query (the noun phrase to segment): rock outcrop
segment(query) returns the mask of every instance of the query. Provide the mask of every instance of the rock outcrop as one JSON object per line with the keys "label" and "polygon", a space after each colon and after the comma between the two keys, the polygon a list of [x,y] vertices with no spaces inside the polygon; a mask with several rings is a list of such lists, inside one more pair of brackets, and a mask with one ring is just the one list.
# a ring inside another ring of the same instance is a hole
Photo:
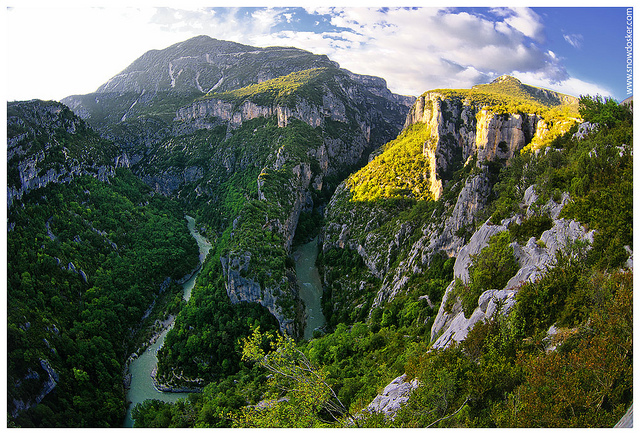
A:
{"label": "rock outcrop", "polygon": [[[290,284],[291,280],[287,276],[283,277],[276,288],[261,285],[253,279],[245,276],[249,271],[251,263],[251,253],[247,252],[242,256],[224,257],[220,258],[225,279],[225,285],[227,293],[232,303],[249,302],[258,303],[267,308],[272,315],[278,320],[282,331],[293,337],[298,337],[303,329],[297,320],[296,310],[285,310],[281,299],[284,295],[280,289],[290,290],[289,292],[295,291],[296,287]],[[286,296],[291,299],[294,304],[300,304],[298,293],[291,293]]]}
{"label": "rock outcrop", "polygon": [[[477,228],[476,239],[482,235],[485,241],[502,226],[482,226],[483,211],[492,198],[497,168],[508,164],[516,153],[532,143],[544,143],[553,129],[553,122],[543,117],[540,107],[575,102],[575,98],[529,87],[510,77],[503,77],[491,84],[458,91],[438,90],[427,92],[417,99],[407,115],[404,126],[405,130],[422,141],[422,154],[428,162],[428,179],[432,196],[441,203],[434,209],[425,208],[432,216],[419,219],[424,223],[400,220],[386,207],[377,205],[373,202],[357,204],[353,202],[350,187],[345,183],[339,186],[326,210],[322,237],[323,251],[349,249],[358,253],[372,278],[381,281],[369,312],[406,291],[411,277],[427,271],[434,256],[457,257],[478,253],[464,250]],[[569,198],[563,197],[559,204],[536,205],[535,192],[531,190],[525,193],[526,213],[545,213],[557,220],[560,208]],[[352,309],[364,302],[361,282],[342,280],[342,293],[359,295]],[[375,170],[379,172],[398,170],[391,155],[385,161],[383,152]],[[517,279],[525,280],[532,277],[534,265],[527,268],[524,252],[521,258],[523,268]],[[519,95],[529,96],[514,104],[504,86],[517,88]],[[464,273],[463,260],[459,258],[456,267]],[[520,250],[535,257],[528,246]],[[519,108],[511,112],[507,111],[509,107]]]}
{"label": "rock outcrop", "polygon": [[382,413],[388,418],[392,419],[404,403],[409,399],[411,392],[419,386],[419,382],[416,378],[410,381],[406,381],[407,374],[403,374],[392,381],[385,387],[381,394],[377,395],[367,407],[362,411],[370,413]]}
{"label": "rock outcrop", "polygon": [[435,91],[425,93],[417,99],[407,116],[404,128],[419,123],[426,124],[432,140],[424,144],[423,152],[430,162],[431,190],[437,200],[442,193],[444,180],[450,177],[450,173],[472,157],[476,157],[478,167],[488,161],[508,160],[518,151],[531,142],[535,136],[547,134],[543,118],[536,114],[506,113],[496,113],[466,99],[453,98],[439,92]]}
{"label": "rock outcrop", "polygon": [[36,371],[29,369],[28,374],[14,385],[14,389],[19,389],[22,383],[29,381],[41,381],[39,391],[25,400],[21,398],[13,398],[11,404],[11,416],[15,418],[23,411],[33,407],[40,403],[46,395],[52,392],[55,388],[59,380],[59,376],[50,365],[49,361],[40,358],[40,365],[42,370],[44,371],[44,375],[42,375]]}
{"label": "rock outcrop", "polygon": [[89,175],[105,182],[114,175],[116,167],[128,167],[130,163],[126,154],[118,152],[114,145],[102,140],[63,104],[36,100],[24,102],[13,102],[8,104],[7,128],[8,166],[7,204],[9,208],[30,191],[46,186],[50,183],[67,183],[80,176]]}
{"label": "rock outcrop", "polygon": [[[588,231],[576,221],[558,218],[563,204],[568,200],[566,194],[561,204],[547,204],[547,211],[553,219],[553,226],[548,230],[544,231],[537,241],[533,236],[523,246],[516,242],[511,243],[515,257],[520,267],[516,274],[510,278],[504,288],[487,290],[478,298],[478,306],[467,320],[460,303],[456,301],[450,310],[446,310],[446,301],[452,296],[455,280],[450,284],[446,291],[437,316],[431,329],[432,348],[445,348],[453,343],[463,341],[469,330],[477,323],[486,319],[491,319],[497,312],[498,307],[502,307],[501,314],[507,314],[515,304],[515,297],[520,286],[526,282],[533,282],[542,276],[547,269],[554,266],[557,253],[566,250],[567,246],[577,241],[584,242],[588,248],[593,241],[594,231]],[[477,230],[468,242],[458,253],[454,267],[454,277],[466,284],[469,280],[468,270],[474,256],[487,246],[491,236],[507,230],[509,225],[520,220],[519,215],[512,218],[506,219],[499,225],[493,225],[488,221]],[[531,189],[526,197],[530,201],[534,196]]]}

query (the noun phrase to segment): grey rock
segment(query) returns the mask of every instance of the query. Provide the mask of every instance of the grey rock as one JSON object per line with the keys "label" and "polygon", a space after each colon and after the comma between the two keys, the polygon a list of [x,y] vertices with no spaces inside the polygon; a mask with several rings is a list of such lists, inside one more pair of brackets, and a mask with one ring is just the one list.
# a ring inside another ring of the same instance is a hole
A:
{"label": "grey rock", "polygon": [[382,413],[388,418],[392,419],[404,403],[409,399],[411,392],[417,388],[420,384],[418,380],[414,379],[407,382],[406,379],[407,375],[403,374],[392,381],[385,387],[382,393],[376,396],[373,400],[363,411],[370,413]]}
{"label": "grey rock", "polygon": [[[511,245],[520,267],[516,274],[509,280],[503,289],[486,290],[478,299],[478,306],[467,320],[459,302],[455,302],[449,313],[445,311],[446,302],[451,296],[455,280],[448,286],[431,331],[431,340],[434,341],[432,348],[444,348],[455,342],[459,342],[465,339],[468,332],[478,322],[493,318],[498,312],[498,308],[502,307],[500,313],[507,314],[515,305],[515,297],[522,284],[526,282],[533,282],[542,276],[548,268],[554,267],[556,255],[559,251],[568,252],[568,248],[576,242],[584,243],[584,249],[588,249],[593,242],[593,230],[589,232],[576,221],[563,219],[556,219],[552,228],[544,232],[540,238],[542,243],[538,245],[532,237],[523,247],[514,241]],[[454,266],[454,276],[468,283],[468,269],[472,261],[472,255],[477,255],[488,243],[489,238],[494,234],[507,230],[506,226],[496,226],[485,223],[472,237],[468,244],[461,249]]]}

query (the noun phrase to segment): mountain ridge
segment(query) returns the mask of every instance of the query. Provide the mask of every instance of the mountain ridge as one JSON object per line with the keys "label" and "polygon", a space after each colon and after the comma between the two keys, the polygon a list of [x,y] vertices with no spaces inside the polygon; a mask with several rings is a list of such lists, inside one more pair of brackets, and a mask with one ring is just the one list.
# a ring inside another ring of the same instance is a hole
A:
{"label": "mountain ridge", "polygon": [[[176,405],[147,402],[135,408],[135,421],[145,425],[206,426],[281,425],[474,426],[612,425],[632,399],[630,344],[632,253],[632,118],[627,108],[596,99],[570,97],[529,86],[508,75],[467,90],[431,90],[414,99],[393,95],[382,78],[356,75],[313,53],[281,47],[267,50],[199,37],[146,53],[96,93],[67,100],[86,121],[60,103],[33,102],[10,105],[8,165],[11,180],[31,180],[9,210],[9,247],[8,299],[14,308],[9,327],[11,421],[26,425],[117,425],[124,406],[120,377],[143,321],[163,321],[168,312],[179,313],[159,355],[157,379],[173,386],[189,378],[202,393]],[[295,246],[318,236],[324,326],[307,342],[280,341],[264,349],[270,334],[300,335],[306,321],[291,253]],[[163,274],[170,267],[174,279],[192,269],[193,245],[182,217],[187,212],[213,245],[186,305]],[[263,331],[260,359],[285,363],[305,362],[305,372],[322,380],[317,390],[291,379],[279,385],[279,377],[240,358]],[[41,178],[49,169],[77,168],[73,176]],[[108,177],[85,177],[94,164],[110,167]],[[337,418],[330,412],[326,397],[335,397],[343,410]],[[213,47],[218,47],[224,62],[209,68]],[[558,384],[568,402],[548,395]],[[596,408],[581,401],[592,395],[604,405]],[[566,359],[586,370],[566,370]],[[216,74],[227,64],[227,78]]]}

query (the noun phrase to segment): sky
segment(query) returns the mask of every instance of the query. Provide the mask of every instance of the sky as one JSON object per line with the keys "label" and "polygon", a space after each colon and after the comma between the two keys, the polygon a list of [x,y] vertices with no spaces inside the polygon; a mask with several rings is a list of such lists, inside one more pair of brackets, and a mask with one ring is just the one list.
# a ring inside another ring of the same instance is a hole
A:
{"label": "sky", "polygon": [[293,46],[327,56],[351,72],[383,77],[393,92],[406,95],[418,95],[433,88],[468,88],[476,84],[489,82],[502,74],[514,75],[526,83],[574,95],[599,94],[621,100],[627,97],[626,62],[627,8],[572,7],[568,8],[486,7],[421,7],[403,8],[381,7],[321,7],[322,1],[315,2],[313,7],[257,7],[245,8],[205,7],[197,2],[185,1],[166,4],[115,0],[102,7],[91,1],[82,2],[60,1],[46,3],[28,0],[13,0],[4,11],[6,34],[5,92],[7,100],[48,99],[59,100],[69,95],[90,93],[150,49],[161,49],[199,34],[255,46]]}

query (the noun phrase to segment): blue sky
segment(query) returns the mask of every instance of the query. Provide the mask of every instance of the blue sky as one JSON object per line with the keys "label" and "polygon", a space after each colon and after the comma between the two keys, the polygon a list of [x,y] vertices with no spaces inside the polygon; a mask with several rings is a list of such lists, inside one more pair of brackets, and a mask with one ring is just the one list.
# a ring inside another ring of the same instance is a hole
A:
{"label": "blue sky", "polygon": [[384,77],[393,92],[416,96],[430,89],[447,87],[464,88],[488,82],[502,74],[512,74],[527,83],[575,95],[600,94],[621,100],[626,98],[626,9],[582,7],[560,8],[491,7],[487,8],[383,8],[377,7],[213,8],[182,2],[180,7],[122,7],[131,3],[116,2],[102,8],[80,6],[68,7],[40,5],[26,8],[24,0],[5,11],[8,32],[7,47],[7,99],[60,99],[68,95],[91,92],[149,49],[160,49],[200,34],[257,46],[293,46],[328,56],[353,72]]}

